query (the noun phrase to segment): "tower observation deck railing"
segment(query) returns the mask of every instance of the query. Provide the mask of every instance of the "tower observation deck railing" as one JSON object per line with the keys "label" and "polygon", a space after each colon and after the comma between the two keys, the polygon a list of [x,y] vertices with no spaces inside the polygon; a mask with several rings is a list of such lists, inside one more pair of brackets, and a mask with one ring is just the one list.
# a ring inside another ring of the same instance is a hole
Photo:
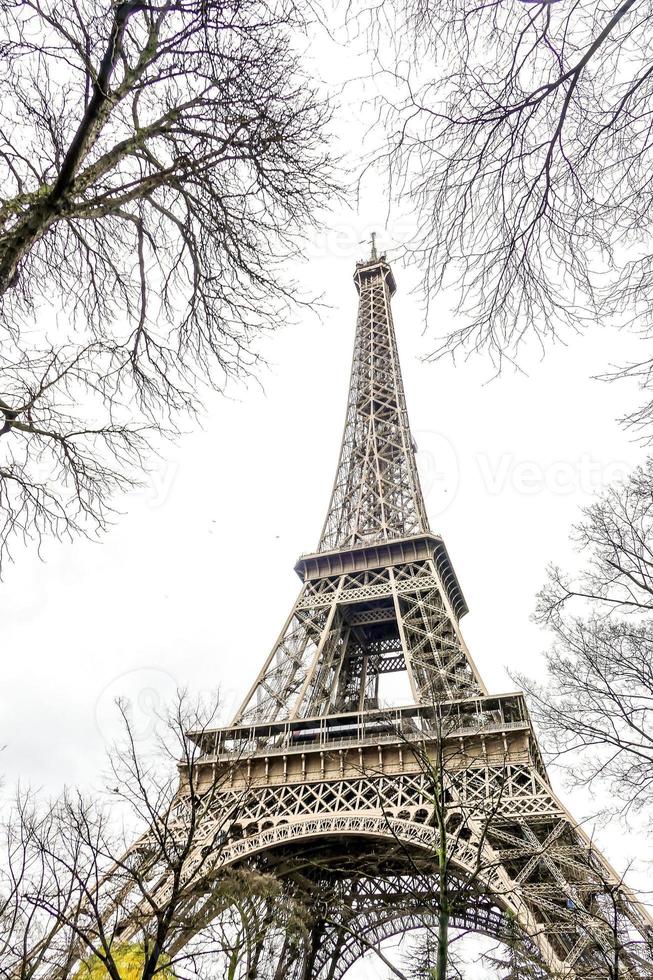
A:
{"label": "tower observation deck railing", "polygon": [[492,735],[498,736],[516,730],[530,731],[530,723],[523,695],[518,692],[449,702],[443,701],[432,706],[415,705],[324,715],[311,718],[297,718],[189,732],[187,736],[201,748],[203,762],[229,761],[236,757],[254,754],[271,755],[333,750],[351,745],[362,746],[391,742],[417,740],[429,742]]}

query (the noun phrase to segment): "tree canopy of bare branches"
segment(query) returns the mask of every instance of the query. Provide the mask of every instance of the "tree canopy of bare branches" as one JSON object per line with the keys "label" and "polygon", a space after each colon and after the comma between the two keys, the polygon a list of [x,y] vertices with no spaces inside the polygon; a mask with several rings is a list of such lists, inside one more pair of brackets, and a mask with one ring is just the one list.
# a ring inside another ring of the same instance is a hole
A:
{"label": "tree canopy of bare branches", "polygon": [[[490,886],[502,863],[490,845],[492,830],[501,820],[501,811],[505,804],[505,785],[488,783],[487,795],[476,799],[466,798],[463,788],[468,775],[474,771],[474,761],[452,738],[458,724],[448,709],[434,700],[429,711],[429,729],[422,729],[412,725],[397,732],[403,744],[403,753],[416,763],[428,786],[428,797],[433,806],[431,821],[435,830],[433,852],[427,859],[406,847],[395,834],[389,820],[388,826],[399,846],[403,862],[403,876],[398,890],[406,910],[412,911],[415,933],[407,947],[403,970],[393,968],[392,972],[403,980],[460,980],[468,975],[465,938],[478,931],[481,920],[492,921],[497,942],[496,952],[511,953],[524,969],[524,976],[542,977],[549,975],[544,969],[539,973],[531,968],[538,957],[534,943],[508,914],[503,922],[498,910],[501,900],[511,898],[509,885],[502,894]],[[460,861],[460,854],[473,841],[473,855],[464,867]]]}
{"label": "tree canopy of bare branches", "polygon": [[221,389],[231,377],[249,372],[257,360],[256,335],[287,317],[299,294],[282,270],[332,191],[332,170],[323,139],[330,112],[322,95],[306,80],[298,52],[309,12],[293,0],[183,0],[100,2],[93,0],[7,0],[0,5],[0,447],[1,558],[13,533],[36,537],[103,528],[110,517],[114,494],[136,483],[152,436],[175,428],[180,415],[197,414],[205,386]]}
{"label": "tree canopy of bare branches", "polygon": [[539,596],[538,619],[553,632],[554,644],[547,656],[548,684],[542,687],[525,680],[536,717],[552,750],[573,763],[573,780],[588,785],[600,778],[607,781],[626,808],[648,806],[653,798],[653,538],[653,460],[649,460],[623,484],[608,489],[603,497],[586,509],[574,533],[584,563],[578,574],[569,574],[554,566],[549,569],[549,580]]}
{"label": "tree canopy of bare branches", "polygon": [[[519,833],[518,826],[508,830],[510,809],[503,781],[489,782],[486,797],[473,799],[464,794],[465,777],[474,771],[474,759],[451,743],[445,750],[446,736],[455,733],[456,724],[446,708],[433,704],[435,736],[415,730],[405,738],[405,749],[417,762],[428,783],[434,810],[432,820],[437,832],[433,861],[424,866],[403,848],[412,876],[406,878],[401,893],[407,903],[414,902],[419,924],[416,939],[409,948],[405,978],[443,980],[466,977],[468,973],[461,947],[469,933],[484,930],[478,925],[485,920],[487,935],[492,935],[497,944],[481,958],[505,980],[518,977],[539,980],[554,976],[563,980],[602,977],[618,980],[627,976],[633,963],[643,966],[643,976],[650,974],[651,944],[647,936],[631,932],[622,916],[624,895],[629,894],[626,883],[611,870],[589,840],[587,851],[576,850],[577,868],[584,867],[594,900],[577,906],[573,899],[567,903],[568,920],[557,923],[561,932],[572,928],[591,956],[553,973],[537,946],[537,932],[526,932],[509,908],[514,886],[501,876],[499,888],[494,872],[505,868],[506,854],[500,847],[508,833]],[[537,844],[536,860],[543,860],[546,879],[556,850],[550,832]],[[473,860],[464,868],[456,857],[458,850],[471,842],[475,851]],[[577,828],[570,826],[564,849],[570,854]],[[490,910],[497,912],[503,900],[508,906],[498,918],[492,918]],[[420,882],[428,881],[426,901],[420,891]],[[532,864],[521,848],[515,856]],[[509,753],[507,749],[502,765],[509,766]],[[552,923],[542,923],[542,930],[552,930]],[[530,835],[525,832],[522,848]],[[497,757],[489,751],[495,765]]]}
{"label": "tree canopy of bare branches", "polygon": [[[285,893],[281,880],[250,864],[212,875],[208,864],[219,859],[227,825],[236,815],[245,798],[235,798],[232,807],[215,807],[228,773],[199,792],[199,749],[185,737],[189,728],[199,731],[211,721],[218,703],[201,707],[182,694],[167,715],[161,717],[156,745],[140,742],[131,724],[129,712],[122,707],[123,737],[111,752],[106,796],[93,799],[71,790],[52,803],[22,791],[3,822],[0,837],[0,977],[4,980],[26,980],[30,978],[137,980],[219,977],[235,980],[265,976],[280,943],[302,943],[305,929],[300,897]],[[206,836],[207,819],[214,826],[211,838]],[[185,774],[180,782],[177,763]]]}
{"label": "tree canopy of bare branches", "polygon": [[[425,270],[427,296],[433,297],[443,285],[455,283],[460,290],[460,323],[437,352],[485,350],[499,369],[505,360],[517,358],[526,340],[537,338],[543,346],[566,330],[604,322],[613,315],[617,323],[635,320],[649,339],[653,291],[652,216],[649,187],[653,148],[650,139],[653,56],[650,10],[641,0],[575,0],[563,3],[527,3],[499,0],[478,4],[449,0],[437,4],[414,0],[405,5],[382,4],[380,10],[392,20],[393,54],[379,16],[373,18],[381,74],[391,77],[389,90],[384,82],[384,116],[391,143],[378,155],[387,165],[395,189],[415,207],[417,230],[408,249]],[[647,356],[631,370],[648,388],[652,362]],[[649,419],[652,410],[648,404],[632,421]]]}

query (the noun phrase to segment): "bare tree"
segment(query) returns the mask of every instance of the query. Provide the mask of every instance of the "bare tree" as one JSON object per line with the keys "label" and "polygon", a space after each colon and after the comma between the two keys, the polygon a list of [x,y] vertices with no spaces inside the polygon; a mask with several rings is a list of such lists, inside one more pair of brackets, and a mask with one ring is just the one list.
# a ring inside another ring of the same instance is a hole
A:
{"label": "bare tree", "polygon": [[507,933],[503,938],[503,942],[498,944],[483,955],[482,962],[501,980],[548,980],[550,975],[544,967],[530,956],[524,948],[523,938],[520,930],[515,927],[514,922],[509,920]]}
{"label": "bare tree", "polygon": [[[640,973],[644,976],[650,976],[652,972],[653,937],[649,933],[647,941],[640,936],[635,937],[623,927],[623,919],[621,915],[624,895],[628,890],[623,878],[618,881],[609,878],[602,872],[602,862],[595,862],[594,868],[601,891],[601,900],[593,915],[588,918],[579,917],[579,926],[585,936],[585,941],[595,952],[598,971],[609,980],[625,980],[629,976]],[[578,979],[585,977],[589,980],[595,976],[597,971],[589,968],[576,971]],[[607,925],[601,929],[602,943],[596,943],[596,936],[592,934],[593,927]]]}
{"label": "bare tree", "polygon": [[[419,893],[414,894],[421,921],[420,935],[410,948],[408,977],[427,977],[431,980],[450,980],[464,977],[464,968],[458,947],[466,935],[476,930],[463,924],[470,913],[488,911],[495,899],[490,898],[488,884],[500,866],[489,844],[489,836],[503,804],[504,784],[488,789],[488,797],[479,802],[466,800],[461,790],[471,760],[454,742],[457,718],[448,710],[449,706],[434,702],[430,707],[427,733],[416,727],[400,733],[407,753],[417,762],[420,770],[426,777],[433,809],[432,822],[436,832],[432,867],[416,860],[407,848],[402,848],[416,881],[427,877],[431,885],[430,901],[420,906]],[[473,844],[470,866],[464,870],[460,867],[460,854],[468,850],[470,840]],[[522,933],[521,942],[525,962],[527,941]],[[412,891],[409,884],[406,890],[410,899]],[[515,925],[511,934],[516,937],[518,930]]]}
{"label": "bare tree", "polygon": [[308,7],[297,0],[237,0],[227,5],[210,0],[124,0],[7,1],[0,8],[0,293],[2,344],[0,356],[0,508],[0,558],[5,557],[12,533],[40,540],[43,533],[67,534],[104,528],[112,513],[112,497],[138,480],[148,446],[157,434],[174,432],[181,417],[199,413],[204,389],[222,390],[229,379],[247,374],[257,363],[256,335],[288,317],[301,294],[283,275],[282,264],[296,249],[332,190],[331,168],[325,147],[326,103],[304,75],[296,50],[307,25]]}
{"label": "bare tree", "polygon": [[[593,952],[590,961],[577,963],[555,976],[561,980],[595,980],[598,976],[610,980],[623,980],[630,976],[651,976],[653,944],[639,936],[635,937],[624,928],[621,914],[623,897],[628,889],[623,879],[617,881],[604,873],[603,862],[599,859],[594,865],[595,885],[602,895],[594,910],[582,913],[572,909],[578,936],[578,948],[585,947]],[[525,944],[522,935],[509,920],[507,933],[502,937],[503,941],[483,957],[485,964],[503,980],[545,980],[552,975]]]}
{"label": "bare tree", "polygon": [[[211,870],[219,863],[228,828],[243,800],[232,795],[230,805],[220,793],[230,774],[223,771],[208,787],[198,768],[199,749],[185,737],[189,727],[200,733],[215,713],[193,708],[181,697],[161,732],[156,751],[137,744],[127,714],[123,712],[125,738],[110,759],[110,806],[69,792],[52,805],[21,795],[5,827],[4,852],[0,861],[0,977],[9,980],[33,978],[108,977],[112,980],[143,980],[218,976],[236,980],[262,978],[277,946],[286,937],[301,942],[301,917],[295,897],[283,893],[283,884],[272,875],[251,866],[219,872]],[[182,765],[181,784],[176,762]]]}
{"label": "bare tree", "polygon": [[[473,744],[461,747],[461,724],[468,736],[473,722],[467,714],[462,723],[453,706],[440,702],[428,710],[426,727],[402,729],[403,755],[416,760],[428,786],[432,812],[428,822],[435,828],[432,860],[426,860],[394,835],[407,871],[399,888],[403,912],[419,932],[406,957],[405,975],[413,979],[448,980],[468,974],[464,954],[464,937],[479,931],[494,937],[500,944],[488,960],[508,977],[558,978],[653,976],[653,938],[630,889],[599,854],[581,829],[569,822],[565,827],[555,818],[535,836],[522,817],[515,819],[509,772],[519,754],[509,745],[496,741],[475,758]],[[549,890],[553,879],[558,881],[558,902],[534,912],[527,930],[516,914],[530,888]],[[485,766],[489,766],[484,795],[467,792]],[[562,885],[556,868],[570,861],[575,869]],[[487,728],[482,719],[477,719],[479,740],[487,738]],[[542,938],[551,955],[550,963],[537,943]],[[554,963],[561,953],[570,964]],[[504,772],[498,779],[490,774],[497,768]]]}
{"label": "bare tree", "polygon": [[649,460],[623,484],[608,489],[603,497],[586,509],[573,534],[584,564],[575,576],[553,566],[539,598],[538,619],[553,632],[554,644],[547,656],[548,682],[542,686],[520,677],[530,696],[532,709],[549,749],[570,763],[571,776],[576,784],[593,784],[597,779],[606,781],[626,809],[647,807],[653,798],[653,546],[653,460]]}
{"label": "bare tree", "polygon": [[[433,298],[447,283],[458,286],[460,323],[436,352],[486,350],[497,368],[516,358],[529,338],[544,346],[567,331],[611,322],[637,324],[645,341],[649,339],[653,296],[653,255],[649,246],[653,218],[649,190],[653,148],[649,138],[650,104],[653,93],[653,46],[649,8],[640,0],[573,0],[567,3],[520,3],[411,0],[408,4],[364,7],[376,46],[389,144],[379,152],[395,191],[415,210],[416,233],[407,250],[423,267],[427,297]],[[653,362],[645,351],[640,362],[628,368],[649,392]],[[645,407],[630,420],[650,421],[653,411],[648,393]]]}
{"label": "bare tree", "polygon": [[[432,703],[417,723],[405,718],[400,723],[390,710],[385,721],[402,746],[402,759],[424,777],[424,819],[434,828],[432,852],[412,848],[400,837],[396,825],[397,812],[386,812],[387,828],[396,846],[387,867],[378,867],[371,883],[375,901],[365,912],[368,889],[365,872],[357,880],[354,866],[348,872],[355,879],[350,892],[339,905],[337,892],[325,901],[332,914],[327,923],[364,953],[372,952],[392,975],[404,980],[449,980],[465,977],[464,938],[473,932],[489,932],[506,944],[511,939],[520,950],[520,962],[526,964],[539,957],[532,941],[499,907],[504,898],[509,908],[514,893],[502,870],[503,855],[499,856],[492,836],[502,825],[501,811],[505,804],[506,780],[487,780],[487,793],[482,797],[467,795],[465,787],[473,784],[479,770],[479,759],[473,760],[473,748],[460,746],[461,719],[451,704]],[[402,919],[415,934],[399,967],[379,946],[374,926],[378,921]],[[501,767],[501,761],[489,750],[493,765]],[[473,723],[467,715],[464,724],[467,735]],[[398,819],[411,819],[407,809]]]}

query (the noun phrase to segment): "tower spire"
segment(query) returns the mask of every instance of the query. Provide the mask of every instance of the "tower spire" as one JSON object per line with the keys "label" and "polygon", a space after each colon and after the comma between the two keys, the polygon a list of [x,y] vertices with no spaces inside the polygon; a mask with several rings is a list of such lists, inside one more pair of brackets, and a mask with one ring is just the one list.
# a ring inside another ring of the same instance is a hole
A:
{"label": "tower spire", "polygon": [[359,304],[347,410],[340,455],[330,502],[318,549],[329,551],[341,547],[385,541],[428,532],[428,523],[415,460],[415,447],[410,431],[391,309],[391,298],[396,289],[394,277],[384,255],[377,257],[375,237],[373,233],[371,260],[357,263],[354,278],[359,295]]}

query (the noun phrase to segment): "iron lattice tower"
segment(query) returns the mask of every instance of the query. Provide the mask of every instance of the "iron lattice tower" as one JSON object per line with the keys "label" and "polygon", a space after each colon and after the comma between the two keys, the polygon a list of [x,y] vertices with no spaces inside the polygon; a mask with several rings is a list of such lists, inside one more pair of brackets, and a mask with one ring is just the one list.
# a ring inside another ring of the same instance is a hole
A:
{"label": "iron lattice tower", "polygon": [[[303,585],[270,655],[229,727],[188,734],[200,743],[207,786],[224,767],[233,767],[220,792],[221,812],[236,811],[232,801],[247,788],[246,800],[227,832],[216,810],[215,825],[221,827],[214,872],[235,864],[262,861],[290,879],[300,865],[304,876],[313,874],[320,896],[310,947],[300,955],[286,947],[275,976],[337,980],[374,943],[424,923],[437,914],[430,877],[438,833],[431,779],[410,745],[420,744],[441,769],[452,831],[447,841],[452,867],[477,881],[466,907],[455,909],[455,924],[503,938],[514,928],[553,976],[607,978],[606,952],[619,934],[618,958],[622,977],[653,977],[643,944],[653,935],[651,919],[552,792],[522,694],[489,695],[467,650],[458,623],[468,608],[442,538],[429,530],[409,425],[391,310],[395,282],[389,263],[373,249],[371,260],[357,264],[354,277],[359,303],[349,397],[336,479],[317,551],[300,558],[295,567]],[[379,704],[379,679],[385,673],[407,673],[413,703],[389,709]],[[208,907],[212,864],[206,857],[217,836],[208,817],[204,828]],[[455,832],[465,812],[465,833]]]}

